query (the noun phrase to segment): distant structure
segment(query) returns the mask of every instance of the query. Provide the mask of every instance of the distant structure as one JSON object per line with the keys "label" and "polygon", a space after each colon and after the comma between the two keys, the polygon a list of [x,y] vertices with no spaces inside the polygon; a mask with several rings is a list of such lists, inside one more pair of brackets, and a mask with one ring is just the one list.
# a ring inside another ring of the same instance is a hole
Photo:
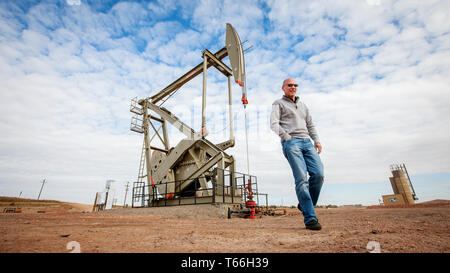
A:
{"label": "distant structure", "polygon": [[126,186],[125,184],[126,191],[125,189],[124,203],[123,207],[127,207],[126,200],[129,187],[129,182],[127,182]]}
{"label": "distant structure", "polygon": [[43,189],[45,182],[46,184],[46,179],[45,179],[41,182],[42,184],[37,200],[39,200]]}
{"label": "distant structure", "polygon": [[384,205],[405,204],[414,204],[416,199],[418,200],[413,187],[405,165],[403,162],[402,164],[398,165],[399,164],[394,164],[390,166],[392,177],[389,178],[394,194],[390,195],[382,195]]}
{"label": "distant structure", "polygon": [[96,193],[96,197],[94,202],[93,211],[97,211],[107,209],[112,209],[115,198],[114,199],[115,194],[115,190],[113,184],[114,180],[108,180],[106,181],[105,190],[102,192],[98,192]]}
{"label": "distant structure", "polygon": [[113,184],[114,180],[108,180],[106,181],[105,194],[105,209],[112,209],[114,201],[115,194],[115,190]]}

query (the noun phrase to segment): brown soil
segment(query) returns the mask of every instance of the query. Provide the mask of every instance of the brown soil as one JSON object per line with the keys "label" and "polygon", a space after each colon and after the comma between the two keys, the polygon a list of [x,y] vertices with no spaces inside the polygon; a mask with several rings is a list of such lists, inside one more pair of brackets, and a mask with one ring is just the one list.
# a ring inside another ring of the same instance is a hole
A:
{"label": "brown soil", "polygon": [[[13,200],[5,201],[0,197],[0,252],[71,252],[75,243],[81,252],[216,252],[224,253],[273,252],[281,253],[290,252],[306,253],[311,252],[367,252],[371,251],[388,252],[450,252],[450,201],[444,201],[418,206],[376,209],[358,208],[320,208],[316,210],[323,229],[319,231],[306,231],[299,210],[286,207],[287,215],[263,216],[253,220],[236,217],[227,220],[227,209],[223,206],[206,205],[156,208],[136,208],[116,209],[99,212],[91,212],[92,205],[74,204],[44,200]],[[1,213],[5,207],[21,207],[22,213]]]}

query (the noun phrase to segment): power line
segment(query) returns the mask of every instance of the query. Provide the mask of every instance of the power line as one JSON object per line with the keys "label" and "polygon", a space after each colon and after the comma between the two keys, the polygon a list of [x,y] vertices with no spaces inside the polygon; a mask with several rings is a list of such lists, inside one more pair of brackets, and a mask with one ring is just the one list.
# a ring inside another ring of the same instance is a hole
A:
{"label": "power line", "polygon": [[127,194],[129,187],[129,182],[127,182],[126,187],[125,185],[126,189],[124,200],[124,203],[123,207],[127,206],[126,205],[126,202]]}
{"label": "power line", "polygon": [[45,182],[46,184],[46,179],[45,179],[41,182],[42,184],[39,195],[38,196],[37,200],[39,200],[43,189]]}

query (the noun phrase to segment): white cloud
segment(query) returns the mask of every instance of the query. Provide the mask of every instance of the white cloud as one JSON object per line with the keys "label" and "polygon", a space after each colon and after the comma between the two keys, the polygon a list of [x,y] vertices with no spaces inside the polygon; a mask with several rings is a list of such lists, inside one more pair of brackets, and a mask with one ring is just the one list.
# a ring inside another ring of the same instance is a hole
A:
{"label": "white cloud", "polygon": [[238,3],[228,0],[201,0],[193,12],[192,17],[192,25],[201,32],[205,32],[212,38],[220,36],[219,40],[215,41],[214,45],[224,46],[225,36],[224,30],[226,23],[231,23],[239,32],[242,37],[245,37],[249,40],[259,40],[263,34],[262,28],[263,18],[263,12],[257,1],[242,1]]}

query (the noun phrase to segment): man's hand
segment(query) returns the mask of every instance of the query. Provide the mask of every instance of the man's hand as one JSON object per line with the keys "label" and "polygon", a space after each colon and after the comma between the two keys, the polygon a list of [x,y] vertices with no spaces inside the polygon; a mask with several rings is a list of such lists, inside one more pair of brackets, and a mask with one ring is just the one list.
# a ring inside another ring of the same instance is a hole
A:
{"label": "man's hand", "polygon": [[320,154],[322,150],[322,146],[321,146],[320,142],[316,142],[314,145],[318,152],[318,154]]}

